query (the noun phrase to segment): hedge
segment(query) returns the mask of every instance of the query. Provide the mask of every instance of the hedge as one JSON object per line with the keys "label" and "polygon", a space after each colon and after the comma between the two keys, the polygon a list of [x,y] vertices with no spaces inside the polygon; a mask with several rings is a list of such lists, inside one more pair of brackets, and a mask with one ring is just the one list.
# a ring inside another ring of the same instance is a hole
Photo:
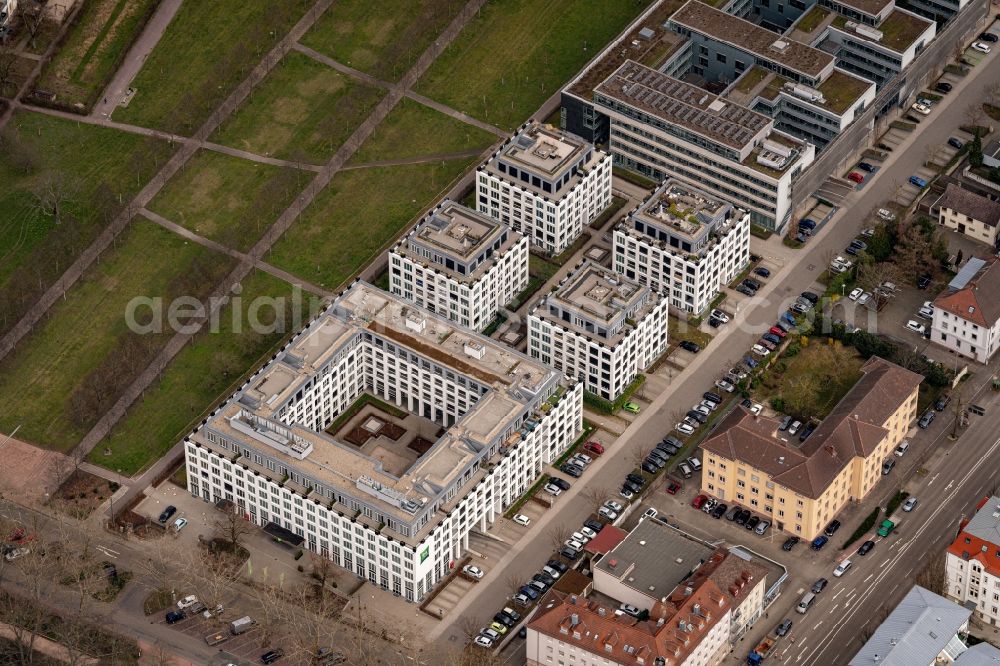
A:
{"label": "hedge", "polygon": [[876,507],[865,519],[857,529],[852,534],[844,544],[841,549],[846,549],[871,530],[872,530],[878,521],[881,510],[881,507]]}
{"label": "hedge", "polygon": [[600,412],[611,415],[620,410],[644,382],[646,378],[644,374],[639,374],[629,385],[617,399],[612,402],[601,397],[589,391],[584,391],[584,403],[589,407]]}
{"label": "hedge", "polygon": [[888,503],[886,510],[886,518],[890,517],[895,510],[909,497],[909,493],[900,489]]}

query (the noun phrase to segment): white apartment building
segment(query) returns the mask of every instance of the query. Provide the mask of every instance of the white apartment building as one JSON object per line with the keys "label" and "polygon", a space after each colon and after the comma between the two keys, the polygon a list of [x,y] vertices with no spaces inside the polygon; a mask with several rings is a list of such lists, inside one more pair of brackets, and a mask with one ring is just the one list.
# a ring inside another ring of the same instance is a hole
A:
{"label": "white apartment building", "polygon": [[582,427],[582,384],[563,384],[562,375],[532,359],[363,282],[354,283],[184,440],[189,491],[208,502],[230,499],[256,524],[298,535],[305,547],[409,601],[418,601],[446,574],[467,548],[472,528],[484,529],[532,484],[541,469],[572,444]]}
{"label": "white apartment building", "polygon": [[981,500],[974,516],[963,525],[955,539],[946,551],[946,576],[947,582],[946,597],[974,609],[975,617],[984,623],[995,626],[1000,624],[1000,497],[992,496]]}
{"label": "white apartment building", "polygon": [[640,372],[655,360],[667,347],[668,303],[648,288],[586,259],[530,312],[528,318],[528,351],[530,356],[572,378],[581,378],[587,390],[611,402],[624,391]]}
{"label": "white apartment building", "polygon": [[573,243],[587,225],[611,203],[611,160],[608,154],[572,134],[533,121],[522,126],[514,136],[503,144],[477,171],[476,192],[478,210],[525,234],[532,245],[556,255]]}
{"label": "white apartment building", "polygon": [[464,327],[479,331],[487,327],[502,308],[527,286],[529,249],[526,237],[494,219],[447,199],[433,210],[389,252],[390,291],[431,311],[441,314]]}
{"label": "white apartment building", "polygon": [[948,183],[944,193],[931,205],[931,214],[937,216],[937,221],[941,226],[955,231],[975,240],[983,243],[991,248],[996,248],[998,244],[998,227],[1000,227],[1000,203],[965,189],[955,183]]}
{"label": "white apartment building", "polygon": [[1000,345],[1000,283],[1000,270],[996,256],[985,258],[971,257],[940,295],[935,299],[931,333],[931,341],[981,363],[987,363]]}
{"label": "white apartment building", "polygon": [[815,149],[813,145],[776,130],[774,119],[634,61],[629,60],[594,89],[594,104],[610,121],[610,147],[615,163],[659,181],[671,177],[734,204],[750,212],[750,222],[772,230],[782,230],[792,215],[792,182],[815,158]]}
{"label": "white apartment building", "polygon": [[749,263],[750,229],[750,213],[675,179],[668,179],[613,229],[613,265],[615,271],[661,294],[668,299],[671,306],[688,313],[699,314],[705,311],[723,287],[738,275]]}

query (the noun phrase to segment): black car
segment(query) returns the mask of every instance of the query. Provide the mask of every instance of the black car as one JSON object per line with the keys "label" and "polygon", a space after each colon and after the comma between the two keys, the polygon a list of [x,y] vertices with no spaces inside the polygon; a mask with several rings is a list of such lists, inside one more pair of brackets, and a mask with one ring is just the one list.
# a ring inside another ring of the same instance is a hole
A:
{"label": "black car", "polygon": [[785,551],[790,551],[800,542],[800,538],[796,536],[791,536],[783,542],[782,549]]}
{"label": "black car", "polygon": [[744,524],[744,527],[749,530],[753,530],[761,522],[761,518],[754,515],[751,515]]}
{"label": "black car", "polygon": [[724,503],[719,503],[711,512],[711,516],[716,519],[721,519],[724,514],[725,516],[728,506]]}
{"label": "black car", "polygon": [[859,556],[864,556],[874,548],[876,542],[869,540],[863,543],[859,548],[857,552]]}
{"label": "black car", "polygon": [[853,246],[850,246],[845,249],[845,253],[852,256],[855,256],[859,254],[859,249]]}
{"label": "black car", "polygon": [[800,442],[805,441],[813,432],[817,426],[811,423],[806,426],[806,428],[800,433],[799,438]]}
{"label": "black car", "polygon": [[686,413],[686,417],[695,421],[702,424],[706,423],[708,418],[705,414],[695,410],[691,410]]}
{"label": "black car", "polygon": [[934,405],[934,409],[939,412],[944,410],[950,402],[950,395],[946,393],[940,396],[937,400]]}
{"label": "black car", "polygon": [[714,317],[710,317],[708,323],[713,328],[717,328],[725,323],[723,321]]}
{"label": "black car", "polygon": [[500,612],[493,617],[493,621],[501,624],[508,628],[513,627],[516,623],[516,621],[508,615],[506,613]]}
{"label": "black car", "polygon": [[770,270],[764,267],[758,267],[754,269],[753,273],[763,278],[767,278],[771,276]]}
{"label": "black car", "polygon": [[775,631],[776,635],[780,637],[787,635],[791,628],[793,624],[792,620],[788,619],[784,619],[778,626]]}
{"label": "black car", "polygon": [[165,618],[167,624],[173,624],[182,620],[186,617],[184,611],[178,610],[167,611]]}
{"label": "black car", "polygon": [[658,471],[658,467],[647,460],[647,461],[642,462],[641,466],[640,466],[642,470],[650,474],[654,474]]}
{"label": "black car", "polygon": [[950,92],[953,88],[952,84],[945,82],[938,82],[934,87],[934,91],[945,94]]}
{"label": "black car", "polygon": [[652,448],[647,455],[647,459],[654,460],[661,464],[665,464],[669,459],[669,455],[657,448]]}
{"label": "black car", "polygon": [[168,505],[159,516],[158,521],[162,524],[166,523],[177,511],[176,507],[172,505]]}
{"label": "black car", "polygon": [[652,465],[654,469],[658,471],[666,466],[666,461],[658,457],[652,455],[648,455],[643,462]]}
{"label": "black car", "polygon": [[752,288],[756,290],[762,288],[762,283],[756,279],[750,278],[745,278],[743,282]]}
{"label": "black car", "polygon": [[269,664],[274,662],[281,658],[284,654],[282,649],[276,648],[265,653],[261,657],[261,663],[265,664]]}
{"label": "black car", "polygon": [[572,548],[568,546],[564,546],[559,552],[561,556],[566,558],[571,561],[578,559],[582,552]]}
{"label": "black car", "polygon": [[866,242],[860,239],[856,238],[851,241],[850,246],[855,248],[859,250],[866,250],[868,246]]}
{"label": "black car", "polygon": [[952,137],[947,140],[948,145],[958,150],[959,150],[965,145],[962,141],[954,137]]}
{"label": "black car", "polygon": [[[547,566],[557,571],[562,574],[569,570],[565,564],[558,560],[552,559],[547,562]],[[592,520],[588,520],[584,524],[592,529],[599,532],[603,525]],[[507,613],[516,621],[520,619],[519,615],[512,613]],[[595,523],[598,527],[592,527],[590,523]]]}
{"label": "black car", "polygon": [[979,35],[978,39],[984,41],[992,43],[996,43],[999,39],[997,35],[988,32],[984,32]]}
{"label": "black car", "polygon": [[917,288],[923,290],[930,286],[931,282],[931,278],[928,276],[921,276],[917,282]]}
{"label": "black car", "polygon": [[811,590],[814,594],[818,594],[824,590],[828,583],[828,580],[824,578],[820,578],[812,586]]}
{"label": "black car", "polygon": [[698,353],[701,349],[700,345],[688,340],[684,340],[679,343],[679,347],[683,349],[692,353]]}
{"label": "black car", "polygon": [[809,291],[805,291],[800,294],[802,298],[806,299],[808,301],[815,306],[818,303],[819,297],[817,294]]}
{"label": "black car", "polygon": [[559,488],[564,491],[570,490],[571,485],[569,482],[559,477],[550,476],[547,482],[551,483]]}
{"label": "black car", "polygon": [[782,341],[780,337],[772,333],[769,332],[762,335],[762,339],[763,339],[776,345],[780,345]]}
{"label": "black car", "polygon": [[741,525],[745,525],[752,515],[750,511],[746,509],[743,509],[736,515],[735,520],[736,524]]}
{"label": "black car", "polygon": [[867,172],[872,172],[875,170],[874,166],[869,163],[865,162],[859,162],[857,166],[860,170]]}
{"label": "black car", "polygon": [[740,284],[734,289],[738,292],[748,296],[754,296],[756,293],[756,291],[746,286],[747,285]]}
{"label": "black car", "polygon": [[753,405],[753,402],[748,398],[744,398],[740,403],[742,407],[749,408]]}
{"label": "black car", "polygon": [[889,458],[884,461],[881,472],[883,476],[888,475],[892,471],[896,464],[895,459]]}
{"label": "black car", "polygon": [[726,519],[729,521],[734,521],[741,511],[741,509],[737,506],[733,506],[726,515]]}
{"label": "black car", "polygon": [[841,526],[841,522],[838,520],[832,520],[827,526],[824,531],[825,536],[832,536],[838,531]]}
{"label": "black car", "polygon": [[709,391],[704,393],[703,394],[703,399],[714,403],[718,404],[722,403],[723,399],[719,394]]}
{"label": "black car", "polygon": [[662,443],[658,444],[655,450],[663,453],[670,457],[677,454],[680,449],[672,445]]}
{"label": "black car", "polygon": [[642,489],[642,485],[626,480],[623,484],[621,489],[622,493],[631,493],[634,495],[640,493]]}
{"label": "black car", "polygon": [[584,470],[580,467],[576,465],[569,463],[565,463],[558,468],[565,473],[575,478],[578,478],[582,476]]}
{"label": "black car", "polygon": [[630,473],[625,476],[627,481],[630,481],[634,483],[640,484],[644,483],[644,478],[640,475],[634,473]]}
{"label": "black car", "polygon": [[543,572],[539,572],[533,576],[533,580],[543,583],[546,587],[550,587],[555,584],[555,579]]}
{"label": "black car", "polygon": [[[678,449],[683,448],[684,443],[672,435],[668,435],[663,439],[663,443],[674,447]],[[717,402],[721,402],[721,399],[717,401]]]}

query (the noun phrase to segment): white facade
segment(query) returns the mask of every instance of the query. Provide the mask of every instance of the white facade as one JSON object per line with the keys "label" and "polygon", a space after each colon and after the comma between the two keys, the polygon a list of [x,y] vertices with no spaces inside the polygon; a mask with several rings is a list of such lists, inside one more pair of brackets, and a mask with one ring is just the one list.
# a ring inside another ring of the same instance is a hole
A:
{"label": "white facade", "polygon": [[487,162],[478,168],[476,184],[477,210],[498,220],[525,234],[532,245],[552,254],[557,254],[568,247],[581,235],[584,226],[590,223],[611,203],[611,159],[609,155],[571,134],[535,123],[527,123],[495,152]]}
{"label": "white facade", "polygon": [[971,257],[944,291],[935,299],[930,340],[963,356],[985,364],[996,352],[1000,344],[1000,301],[996,298],[1000,290],[1000,268],[996,257]]}
{"label": "white facade", "polygon": [[[468,546],[468,533],[474,528],[484,529],[529,487],[543,467],[557,458],[575,439],[582,424],[582,384],[562,385],[559,376],[528,358],[361,282],[354,284],[184,441],[189,491],[208,502],[230,499],[257,525],[275,523],[304,538],[303,546],[409,601],[418,601],[448,572]],[[392,469],[393,456],[366,453],[324,431],[339,413],[354,402],[364,392],[446,429],[430,450]]]}
{"label": "white facade", "polygon": [[933,315],[931,337],[932,341],[963,356],[985,364],[996,351],[1000,340],[1000,320],[993,323],[992,327],[983,326],[960,316],[935,307]]}
{"label": "white facade", "polygon": [[653,362],[667,347],[668,303],[649,289],[586,260],[567,277],[556,291],[541,301],[528,316],[528,352],[530,356],[570,377],[582,380],[587,390],[606,400],[614,401],[624,391],[640,372]]}
{"label": "white facade", "polygon": [[1000,497],[993,496],[981,502],[973,516],[946,550],[946,597],[967,607],[974,608],[974,616],[985,624],[1000,626]]}
{"label": "white facade", "polygon": [[729,204],[712,199],[705,193],[669,179],[613,230],[613,266],[615,271],[665,296],[671,306],[688,313],[699,314],[706,310],[724,286],[740,274],[749,262],[750,217],[748,212],[734,208]]}
{"label": "white facade", "polygon": [[527,286],[529,248],[527,238],[503,224],[446,199],[389,252],[390,292],[473,330],[481,331],[492,322],[500,310]]}

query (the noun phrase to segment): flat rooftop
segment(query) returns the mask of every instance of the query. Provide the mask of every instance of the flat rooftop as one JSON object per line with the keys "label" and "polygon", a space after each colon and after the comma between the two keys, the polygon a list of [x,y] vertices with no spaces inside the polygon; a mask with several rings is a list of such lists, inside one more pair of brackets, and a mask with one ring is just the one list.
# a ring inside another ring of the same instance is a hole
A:
{"label": "flat rooftop", "polygon": [[867,91],[875,86],[874,82],[836,68],[832,72],[820,85],[815,88],[804,86],[760,67],[756,66],[746,72],[727,93],[726,97],[740,104],[749,105],[757,95],[773,102],[782,91],[795,99],[808,103],[837,115],[841,115],[854,105]]}
{"label": "flat rooftop", "polygon": [[[422,504],[446,487],[473,462],[485,446],[502,435],[543,389],[551,390],[559,374],[539,362],[489,338],[474,333],[363,282],[356,282],[300,334],[209,420],[206,427],[275,458],[305,476],[357,497],[359,488],[380,501],[385,512],[407,522],[414,514],[405,508],[406,501]],[[356,344],[368,334],[396,344],[488,387],[464,415],[401,473],[391,473],[378,457],[363,454],[359,447],[297,423],[283,423],[281,409],[301,390],[307,393],[323,365],[348,344]],[[202,428],[190,438],[215,450],[221,447],[208,441]],[[262,467],[261,472],[274,476],[274,472]]]}
{"label": "flat rooftop", "polygon": [[588,260],[577,270],[571,274],[565,283],[557,289],[551,297],[572,309],[579,310],[600,321],[610,321],[617,315],[636,305],[644,296],[644,288],[637,283],[625,279],[622,275]]}
{"label": "flat rooftop", "polygon": [[751,54],[758,58],[779,64],[787,69],[811,78],[819,77],[833,62],[833,57],[819,50],[775,33],[751,22],[732,15],[695,0],[690,0],[674,14],[669,21],[720,42],[727,44]]}
{"label": "flat rooftop", "polygon": [[[576,185],[586,173],[586,167],[605,155],[591,144],[579,137],[552,126],[531,121],[527,123],[500,147],[482,167],[499,178],[513,182],[518,186],[551,198],[559,198],[563,192]],[[499,161],[554,184],[568,174],[572,174],[560,188],[547,191],[535,183],[512,177],[509,173],[502,172],[499,167]],[[592,156],[586,163],[582,161],[589,150]]]}
{"label": "flat rooftop", "polygon": [[627,61],[598,87],[595,92],[639,109],[659,119],[702,135],[710,140],[739,151],[754,143],[760,135],[771,128],[773,121],[769,117],[707,92],[701,88],[677,79],[633,61]]}
{"label": "flat rooftop", "polygon": [[869,16],[876,17],[889,6],[894,4],[895,0],[836,0],[837,4],[854,9],[861,13]]}
{"label": "flat rooftop", "polygon": [[674,179],[668,179],[643,202],[631,216],[653,224],[678,236],[687,238],[694,241],[709,232],[710,227],[708,223],[714,221],[730,205],[726,202]]}
{"label": "flat rooftop", "polygon": [[903,53],[922,35],[933,25],[931,21],[905,11],[894,9],[876,28],[851,21],[842,16],[836,16],[831,25],[836,28],[855,37],[877,44],[897,53]]}

